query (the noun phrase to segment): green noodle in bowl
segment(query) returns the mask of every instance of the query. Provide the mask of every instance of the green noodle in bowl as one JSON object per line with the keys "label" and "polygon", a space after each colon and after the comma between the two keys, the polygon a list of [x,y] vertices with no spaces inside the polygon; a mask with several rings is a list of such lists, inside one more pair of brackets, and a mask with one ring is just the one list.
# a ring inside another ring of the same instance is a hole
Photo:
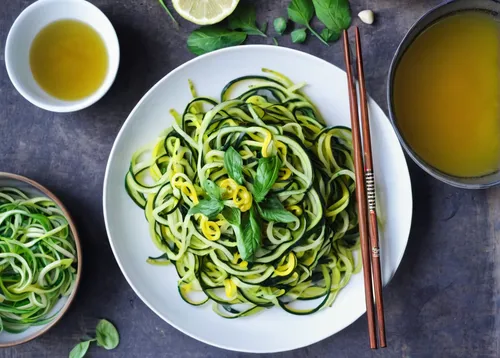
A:
{"label": "green noodle in bowl", "polygon": [[77,280],[77,249],[68,221],[56,203],[47,197],[41,196],[30,197],[24,192],[14,187],[0,187],[0,332],[20,333],[33,326],[45,325],[53,321],[60,312],[52,313],[62,296],[70,296],[74,290]]}
{"label": "green noodle in bowl", "polygon": [[[266,75],[241,77],[229,82],[222,91],[220,102],[210,98],[197,96],[194,86],[190,83],[193,99],[181,114],[171,111],[175,121],[154,142],[138,150],[133,156],[125,181],[128,194],[144,210],[152,239],[163,255],[148,260],[152,265],[174,264],[179,275],[178,290],[183,299],[193,305],[202,305],[211,299],[215,313],[227,318],[243,317],[277,305],[290,313],[302,315],[313,313],[332,304],[338,293],[360,269],[358,231],[358,222],[355,204],[351,130],[345,127],[327,127],[313,104],[300,90],[303,84],[295,84],[281,74],[265,69]],[[234,89],[246,85],[246,91],[233,97]],[[304,305],[297,302],[311,300]]]}

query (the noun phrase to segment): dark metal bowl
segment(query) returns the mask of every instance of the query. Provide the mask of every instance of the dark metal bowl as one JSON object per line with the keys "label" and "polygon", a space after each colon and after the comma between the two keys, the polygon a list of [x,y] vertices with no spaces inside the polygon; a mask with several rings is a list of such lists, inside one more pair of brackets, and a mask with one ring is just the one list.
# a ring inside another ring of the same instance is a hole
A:
{"label": "dark metal bowl", "polygon": [[416,38],[419,35],[426,29],[437,21],[447,16],[464,11],[480,11],[487,12],[500,19],[500,2],[493,0],[456,0],[444,3],[431,10],[421,17],[409,30],[400,44],[393,58],[390,68],[388,78],[388,100],[389,116],[398,137],[402,145],[410,157],[424,170],[436,178],[448,184],[458,187],[470,189],[480,189],[489,187],[500,184],[500,171],[480,177],[473,177],[467,178],[454,176],[444,173],[427,163],[415,153],[403,136],[398,127],[393,101],[394,79],[398,64],[406,51]]}

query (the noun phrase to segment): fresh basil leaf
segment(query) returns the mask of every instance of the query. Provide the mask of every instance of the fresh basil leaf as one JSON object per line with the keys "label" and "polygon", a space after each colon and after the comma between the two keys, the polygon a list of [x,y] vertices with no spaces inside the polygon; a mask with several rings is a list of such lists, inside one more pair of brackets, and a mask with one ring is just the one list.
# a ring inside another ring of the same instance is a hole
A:
{"label": "fresh basil leaf", "polygon": [[242,169],[243,165],[243,161],[241,155],[233,147],[229,147],[227,151],[225,152],[224,157],[224,166],[227,171],[229,176],[239,184],[242,185],[244,180]]}
{"label": "fresh basil leaf", "polygon": [[276,196],[270,196],[258,204],[258,209],[261,216],[264,219],[271,222],[289,223],[293,222],[297,220],[296,216],[291,213],[284,208],[281,202]]}
{"label": "fresh basil leaf", "polygon": [[89,348],[91,342],[90,340],[88,341],[81,342],[74,347],[70,352],[69,354],[69,358],[81,358],[85,356]]}
{"label": "fresh basil leaf", "polygon": [[338,39],[342,30],[348,29],[351,23],[351,17],[349,5],[349,0],[312,0],[316,14],[319,20],[329,29],[338,34]]}
{"label": "fresh basil leaf", "polygon": [[292,42],[295,43],[303,43],[306,39],[307,35],[305,27],[301,29],[297,29],[293,31],[292,30],[291,36]]}
{"label": "fresh basil leaf", "polygon": [[224,217],[228,222],[230,224],[233,226],[240,226],[241,224],[241,213],[239,209],[231,207],[225,207],[222,212],[222,214]]}
{"label": "fresh basil leaf", "polygon": [[215,218],[224,208],[224,203],[220,200],[214,199],[213,198],[206,200],[200,200],[198,204],[190,208],[189,213],[192,215],[197,214],[202,214],[211,219]]}
{"label": "fresh basil leaf", "polygon": [[[323,43],[328,46],[328,43],[311,27],[309,23],[313,16],[314,12],[314,8],[313,4],[311,0],[292,0],[288,8],[288,15],[290,19],[296,23],[306,26],[307,29]],[[292,32],[292,42],[299,43],[304,41],[306,37],[305,30],[298,29]]]}
{"label": "fresh basil leaf", "polygon": [[238,6],[228,19],[229,25],[229,29],[234,30],[241,30],[250,35],[257,35],[267,37],[265,33],[257,27],[256,22],[256,12],[254,7],[242,5]]}
{"label": "fresh basil leaf", "polygon": [[261,245],[261,233],[259,224],[257,219],[257,215],[253,206],[249,211],[250,213],[248,219],[245,224],[243,228],[243,232],[238,241],[238,234],[236,237],[238,250],[242,259],[246,261],[252,262],[254,258],[255,254],[257,250]]}
{"label": "fresh basil leaf", "polygon": [[104,319],[102,319],[98,324],[96,328],[96,337],[98,346],[100,346],[108,350],[111,350],[117,347],[119,343],[119,336],[118,332],[112,323]]}
{"label": "fresh basil leaf", "polygon": [[311,0],[292,0],[288,7],[288,15],[290,19],[294,22],[305,26],[309,26],[309,23],[314,13],[314,7]]}
{"label": "fresh basil leaf", "polygon": [[324,40],[328,42],[332,42],[338,40],[340,37],[340,32],[337,32],[333,30],[327,29],[329,28],[324,28],[321,33],[321,36]]}
{"label": "fresh basil leaf", "polygon": [[281,35],[286,31],[287,25],[287,20],[283,17],[279,17],[275,19],[274,18],[273,24],[274,28],[277,33]]}
{"label": "fresh basil leaf", "polygon": [[210,198],[218,200],[222,200],[221,191],[221,190],[213,181],[209,180],[205,180],[203,187],[205,191],[210,197]]}
{"label": "fresh basil leaf", "polygon": [[243,32],[233,31],[217,26],[208,26],[197,29],[190,34],[187,41],[187,46],[190,51],[196,55],[200,55],[219,49],[242,44],[247,39],[247,34]]}
{"label": "fresh basil leaf", "polygon": [[281,166],[281,160],[275,155],[273,156],[259,159],[256,175],[254,179],[253,188],[253,193],[254,199],[257,203],[262,201],[265,197],[276,181],[278,176],[279,170]]}

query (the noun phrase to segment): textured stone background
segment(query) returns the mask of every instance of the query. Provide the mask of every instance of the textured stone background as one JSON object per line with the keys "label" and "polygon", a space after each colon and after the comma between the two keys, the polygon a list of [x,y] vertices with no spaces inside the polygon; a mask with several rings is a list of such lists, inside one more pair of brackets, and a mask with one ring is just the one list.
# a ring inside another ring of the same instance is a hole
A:
{"label": "textured stone background", "polygon": [[[84,332],[91,330],[100,316],[116,322],[122,338],[119,348],[109,352],[93,347],[89,357],[243,357],[250,356],[217,349],[194,340],[172,328],[146,307],[127,284],[116,263],[108,244],[102,215],[101,194],[106,161],[114,139],[128,113],[147,90],[168,72],[193,57],[185,47],[186,36],[192,27],[183,20],[181,30],[175,30],[156,0],[90,0],[105,12],[115,27],[121,44],[122,60],[117,79],[109,93],[96,105],[74,114],[54,114],[36,108],[21,97],[10,83],[4,66],[3,49],[8,30],[19,13],[33,1],[25,0],[2,0],[0,8],[0,157],[0,170],[25,175],[49,187],[65,202],[76,219],[84,249],[84,275],[76,301],[60,323],[41,338],[16,348],[0,350],[0,357],[65,357]],[[500,188],[484,191],[468,191],[456,189],[435,181],[409,161],[415,201],[413,226],[409,244],[401,266],[393,280],[385,290],[388,349],[373,352],[368,349],[366,325],[364,317],[335,336],[304,349],[275,355],[279,357],[485,357],[500,357]],[[433,0],[351,0],[353,13],[369,7],[377,12],[376,22],[372,27],[362,24],[368,91],[383,108],[387,108],[385,99],[386,77],[391,58],[404,33],[418,17],[440,1]],[[286,36],[279,44],[308,52],[343,67],[341,43],[326,48],[312,37],[304,45],[293,45]],[[287,0],[255,0],[260,19],[270,21],[277,16],[286,14]],[[249,40],[256,43],[272,43],[260,37]]]}

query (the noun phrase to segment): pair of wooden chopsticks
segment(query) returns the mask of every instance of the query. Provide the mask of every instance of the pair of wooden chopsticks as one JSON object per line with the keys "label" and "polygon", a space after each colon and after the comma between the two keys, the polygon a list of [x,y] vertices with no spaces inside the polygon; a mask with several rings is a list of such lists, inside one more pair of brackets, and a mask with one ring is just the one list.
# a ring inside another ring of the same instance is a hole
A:
{"label": "pair of wooden chopsticks", "polygon": [[[356,86],[351,67],[351,61],[348,32],[344,30],[344,52],[347,72],[353,144],[356,185],[356,194],[359,218],[360,243],[362,256],[366,305],[367,312],[370,347],[373,349],[377,348],[377,344],[374,312],[373,291],[375,290],[375,300],[380,347],[386,347],[385,327],[382,290],[379,242],[375,198],[375,191],[369,120],[359,29],[355,26],[356,55],[360,97],[362,138],[361,140]],[[372,289],[372,274],[373,272],[373,290]]]}

